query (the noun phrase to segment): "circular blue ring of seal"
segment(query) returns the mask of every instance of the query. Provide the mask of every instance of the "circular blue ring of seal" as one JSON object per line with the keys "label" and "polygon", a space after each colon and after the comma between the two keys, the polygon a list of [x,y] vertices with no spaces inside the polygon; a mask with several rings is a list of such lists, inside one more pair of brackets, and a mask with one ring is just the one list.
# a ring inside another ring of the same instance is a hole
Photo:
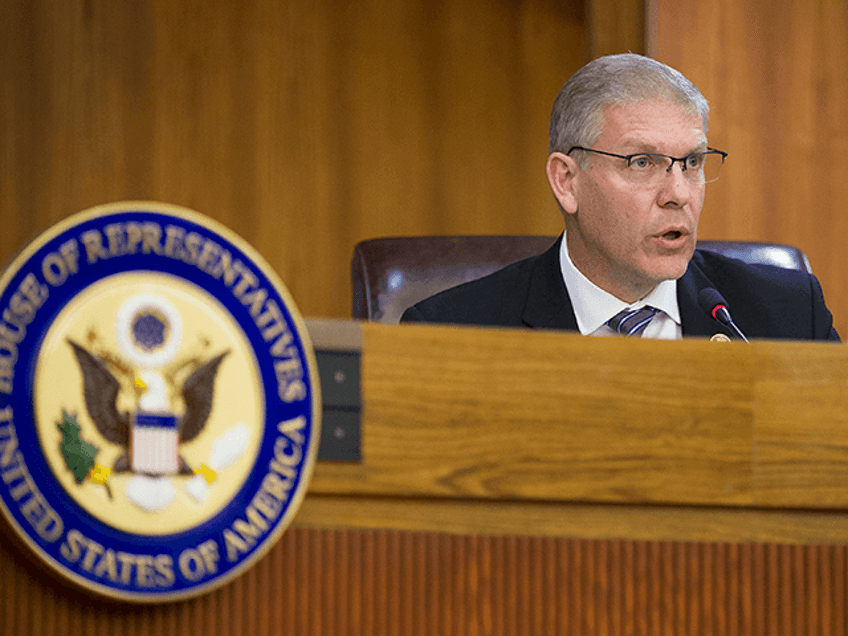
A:
{"label": "circular blue ring of seal", "polygon": [[[28,546],[55,571],[86,589],[117,599],[141,602],[158,602],[192,597],[223,585],[251,566],[277,541],[298,509],[313,471],[320,434],[320,387],[314,354],[305,325],[284,285],[259,253],[223,225],[185,208],[150,202],[125,202],[96,207],[72,216],[47,230],[21,251],[0,278],[0,335],[0,368],[0,502],[5,517]],[[33,406],[35,368],[45,335],[64,307],[78,294],[104,278],[123,272],[166,273],[194,284],[214,296],[241,327],[254,352],[265,397],[264,430],[258,454],[246,480],[226,506],[211,518],[188,530],[162,536],[136,535],[115,529],[81,508],[56,480],[39,444]],[[262,288],[279,308],[287,331],[286,355],[298,361],[302,374],[293,395],[283,397],[269,344],[247,305],[240,300],[248,290]],[[279,453],[285,453],[287,493],[278,511],[248,520],[246,513]],[[250,273],[237,278],[222,275],[207,262],[200,263],[196,246],[207,241],[226,251]],[[3,329],[4,311],[19,310],[30,295],[36,298],[24,336],[17,342]],[[121,228],[140,226],[162,229],[158,250],[120,242]],[[224,535],[240,522],[253,526],[256,536],[232,535],[241,540],[237,558],[228,559]],[[81,236],[102,235],[102,252],[89,259]],[[60,256],[72,246],[77,250],[76,272]],[[293,423],[290,431],[299,448],[288,437],[281,446],[281,422]],[[110,551],[117,565],[110,568],[93,566]],[[206,557],[212,540],[217,556],[212,563]]]}

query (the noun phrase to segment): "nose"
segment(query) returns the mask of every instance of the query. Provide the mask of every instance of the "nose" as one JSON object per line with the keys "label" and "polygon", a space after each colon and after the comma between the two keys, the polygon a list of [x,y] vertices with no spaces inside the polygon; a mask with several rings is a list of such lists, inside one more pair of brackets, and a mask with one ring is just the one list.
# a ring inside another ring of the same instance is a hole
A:
{"label": "nose", "polygon": [[660,207],[669,208],[680,208],[686,205],[691,199],[693,195],[694,189],[697,185],[690,181],[684,168],[684,165],[681,159],[679,167],[675,168],[676,161],[674,161],[662,175],[663,179],[658,194],[658,203]]}

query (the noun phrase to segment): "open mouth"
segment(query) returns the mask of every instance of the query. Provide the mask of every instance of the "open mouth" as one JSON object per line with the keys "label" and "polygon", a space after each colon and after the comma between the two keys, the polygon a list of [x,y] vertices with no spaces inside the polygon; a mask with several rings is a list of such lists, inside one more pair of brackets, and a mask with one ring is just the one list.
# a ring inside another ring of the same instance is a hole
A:
{"label": "open mouth", "polygon": [[677,240],[683,235],[681,231],[671,230],[661,235],[663,239],[672,240]]}

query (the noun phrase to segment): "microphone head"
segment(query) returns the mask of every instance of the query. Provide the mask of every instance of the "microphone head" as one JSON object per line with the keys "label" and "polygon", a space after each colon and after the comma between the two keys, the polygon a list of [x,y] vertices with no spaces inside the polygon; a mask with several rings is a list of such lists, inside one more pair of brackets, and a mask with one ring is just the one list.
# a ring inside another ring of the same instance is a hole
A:
{"label": "microphone head", "polygon": [[737,337],[743,341],[748,342],[744,334],[736,325],[733,321],[727,308],[725,299],[715,288],[705,288],[699,292],[698,301],[701,308],[718,322],[731,330]]}
{"label": "microphone head", "polygon": [[720,292],[714,288],[706,288],[701,290],[698,296],[698,301],[701,308],[715,319],[720,320],[715,313],[720,309],[727,311],[726,302]]}

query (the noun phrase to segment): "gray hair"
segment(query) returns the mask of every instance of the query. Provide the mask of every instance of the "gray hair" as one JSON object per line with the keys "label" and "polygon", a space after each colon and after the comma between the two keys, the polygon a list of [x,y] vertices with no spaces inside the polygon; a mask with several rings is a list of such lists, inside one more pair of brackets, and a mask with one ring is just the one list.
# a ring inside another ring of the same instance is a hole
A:
{"label": "gray hair", "polygon": [[690,112],[701,116],[705,133],[708,125],[709,104],[694,84],[678,71],[651,58],[631,53],[600,57],[590,62],[573,75],[559,92],[553,107],[550,125],[550,152],[566,152],[573,146],[592,147],[601,132],[604,107],[611,104],[619,104],[654,98],[665,98],[674,101]]}

